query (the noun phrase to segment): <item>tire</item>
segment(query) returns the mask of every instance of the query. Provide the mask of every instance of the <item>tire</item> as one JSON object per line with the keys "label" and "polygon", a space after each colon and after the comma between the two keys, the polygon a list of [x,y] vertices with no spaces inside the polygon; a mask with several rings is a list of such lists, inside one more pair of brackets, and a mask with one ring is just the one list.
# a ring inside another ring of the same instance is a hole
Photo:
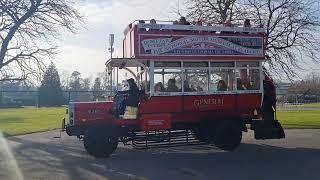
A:
{"label": "tire", "polygon": [[209,121],[205,121],[201,123],[198,128],[197,127],[194,131],[196,138],[202,142],[208,143],[212,143],[214,139],[215,133],[215,124],[213,123],[207,122]]}
{"label": "tire", "polygon": [[215,146],[223,150],[229,151],[233,151],[235,149],[241,144],[242,136],[242,127],[240,122],[232,120],[228,121],[219,123],[215,131],[214,142]]}
{"label": "tire", "polygon": [[118,137],[115,128],[109,127],[102,127],[92,126],[94,127],[90,127],[85,131],[84,140],[84,146],[87,152],[91,155],[98,158],[103,158],[107,157],[115,151],[118,145]]}

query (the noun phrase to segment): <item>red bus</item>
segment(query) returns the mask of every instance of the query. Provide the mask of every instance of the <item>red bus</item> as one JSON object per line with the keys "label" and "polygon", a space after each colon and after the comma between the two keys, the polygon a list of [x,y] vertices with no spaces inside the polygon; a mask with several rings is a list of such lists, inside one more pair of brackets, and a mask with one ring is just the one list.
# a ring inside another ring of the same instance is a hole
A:
{"label": "red bus", "polygon": [[115,151],[119,142],[130,144],[136,148],[147,148],[180,145],[201,144],[213,144],[221,149],[229,151],[233,150],[241,144],[242,132],[247,132],[249,128],[254,131],[255,139],[277,139],[285,137],[283,129],[275,117],[276,110],[275,93],[275,85],[263,66],[265,60],[265,37],[263,28],[181,25],[166,23],[140,23],[136,22],[131,24],[126,28],[123,43],[123,58],[112,58],[105,63],[110,76],[110,85],[111,91],[118,90],[120,76],[123,76],[123,72],[129,73],[139,87],[137,107],[126,106],[126,112],[120,113],[119,109],[127,97],[114,91],[113,100],[100,102],[75,102],[69,104],[69,121],[65,128],[68,135],[83,138],[84,146],[88,153],[96,157],[106,157]]}

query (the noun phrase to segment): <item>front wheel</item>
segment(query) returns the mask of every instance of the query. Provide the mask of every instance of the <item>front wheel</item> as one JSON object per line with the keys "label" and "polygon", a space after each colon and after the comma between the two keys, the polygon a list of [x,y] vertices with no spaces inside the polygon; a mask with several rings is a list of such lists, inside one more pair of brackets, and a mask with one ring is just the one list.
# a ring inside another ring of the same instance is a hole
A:
{"label": "front wheel", "polygon": [[218,124],[216,129],[215,130],[214,142],[215,146],[223,150],[230,151],[231,151],[235,149],[240,145],[242,138],[242,127],[240,122],[231,120],[233,121],[226,122],[222,122]]}
{"label": "front wheel", "polygon": [[91,155],[95,157],[100,158],[107,157],[115,151],[118,145],[118,137],[115,128],[107,127],[102,127],[92,126],[94,127],[89,127],[86,131],[84,137],[84,146],[87,152]]}

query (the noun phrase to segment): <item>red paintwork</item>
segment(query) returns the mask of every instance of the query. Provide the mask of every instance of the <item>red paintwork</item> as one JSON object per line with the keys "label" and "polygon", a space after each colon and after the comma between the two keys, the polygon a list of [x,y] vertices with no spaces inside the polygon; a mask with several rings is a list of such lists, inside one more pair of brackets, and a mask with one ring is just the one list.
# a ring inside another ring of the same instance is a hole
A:
{"label": "red paintwork", "polygon": [[109,112],[114,106],[114,102],[99,102],[75,103],[75,125],[96,124],[102,124],[106,123],[118,125],[133,125],[140,126],[142,130],[150,130],[169,129],[176,123],[189,123],[198,122],[204,119],[214,120],[223,119],[250,119],[254,117],[253,112],[255,108],[259,112],[261,108],[261,94],[227,94],[223,95],[181,96],[161,97],[161,96],[151,98],[140,103],[139,108],[139,119],[117,119]]}
{"label": "red paintwork", "polygon": [[146,131],[159,130],[167,130],[171,129],[172,125],[171,119],[172,121],[171,114],[144,114],[143,116],[142,114],[140,121],[141,121],[141,125],[142,129]]}
{"label": "red paintwork", "polygon": [[109,110],[113,108],[114,107],[114,103],[110,101],[105,101],[107,102],[88,102],[72,103],[75,105],[74,108],[74,124],[77,125],[91,124],[102,123],[103,123],[111,120],[115,118],[110,114]]}

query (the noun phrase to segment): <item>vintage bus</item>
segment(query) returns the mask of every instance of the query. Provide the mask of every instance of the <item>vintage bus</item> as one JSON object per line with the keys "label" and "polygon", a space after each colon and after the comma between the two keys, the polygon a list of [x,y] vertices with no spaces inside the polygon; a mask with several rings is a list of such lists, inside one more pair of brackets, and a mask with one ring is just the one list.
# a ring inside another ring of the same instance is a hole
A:
{"label": "vintage bus", "polygon": [[[136,148],[147,148],[180,145],[203,144],[213,144],[221,149],[229,151],[233,150],[241,144],[242,132],[247,132],[249,128],[254,131],[255,139],[277,139],[285,137],[283,129],[276,119],[275,85],[263,66],[265,59],[265,36],[263,28],[256,28],[212,26],[180,25],[166,22],[144,23],[139,22],[131,23],[124,31],[125,37],[123,41],[123,58],[112,58],[105,63],[110,76],[110,90],[115,92],[112,97],[113,100],[100,102],[75,102],[69,104],[69,122],[65,127],[68,135],[83,138],[85,148],[89,154],[98,157],[106,157],[115,151],[119,142],[132,145]],[[137,95],[139,101],[137,107],[127,108],[124,115],[119,109],[125,100],[126,96],[119,93],[119,82],[124,71],[131,75],[140,89]]]}

